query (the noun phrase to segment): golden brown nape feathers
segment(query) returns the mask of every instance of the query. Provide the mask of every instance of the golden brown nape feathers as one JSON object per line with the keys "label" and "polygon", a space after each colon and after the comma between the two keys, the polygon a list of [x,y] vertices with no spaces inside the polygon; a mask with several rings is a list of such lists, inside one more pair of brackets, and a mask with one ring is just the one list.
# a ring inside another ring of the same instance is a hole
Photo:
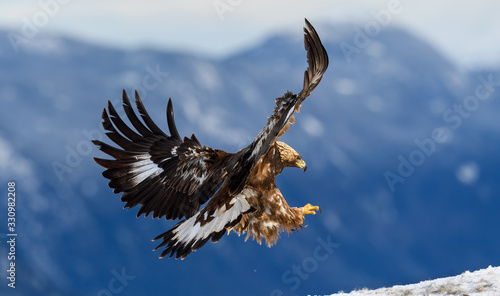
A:
{"label": "golden brown nape feathers", "polygon": [[283,167],[297,167],[301,169],[305,172],[307,168],[307,166],[305,162],[299,154],[291,147],[287,144],[283,142],[277,141],[276,144],[280,157],[281,162],[283,165]]}

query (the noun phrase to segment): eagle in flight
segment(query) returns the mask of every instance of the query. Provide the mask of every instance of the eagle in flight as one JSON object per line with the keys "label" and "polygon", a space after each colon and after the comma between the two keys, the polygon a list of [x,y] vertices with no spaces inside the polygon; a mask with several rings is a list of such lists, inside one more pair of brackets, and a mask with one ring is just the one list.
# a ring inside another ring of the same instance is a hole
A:
{"label": "eagle in flight", "polygon": [[128,119],[134,128],[129,127],[120,117],[112,104],[108,100],[108,108],[103,110],[102,123],[108,138],[121,148],[114,147],[98,140],[92,141],[102,151],[115,159],[93,158],[97,163],[106,169],[102,175],[110,180],[109,185],[115,193],[122,193],[121,200],[126,203],[125,209],[141,205],[136,217],[152,214],[152,218],[183,219],[171,229],[153,239],[162,241],[155,249],[164,248],[159,258],[167,256],[184,259],[187,255],[203,246],[209,240],[216,242],[227,232],[234,231],[239,234],[247,233],[246,239],[251,237],[261,244],[263,238],[269,247],[275,244],[281,232],[302,229],[305,214],[315,214],[319,207],[308,204],[302,207],[290,207],[275,184],[275,176],[280,174],[285,167],[296,167],[305,171],[307,167],[301,156],[288,145],[277,140],[295,121],[293,113],[300,111],[302,101],[307,98],[319,83],[328,66],[328,56],[314,28],[306,19],[304,43],[307,54],[308,67],[304,74],[303,88],[297,95],[289,91],[275,101],[276,105],[266,124],[250,145],[235,153],[231,153],[203,146],[195,136],[181,138],[176,127],[171,99],[169,99],[166,114],[170,136],[164,132],[151,120],[136,90],[135,101],[139,117],[135,112],[125,91],[123,91],[123,108]]}

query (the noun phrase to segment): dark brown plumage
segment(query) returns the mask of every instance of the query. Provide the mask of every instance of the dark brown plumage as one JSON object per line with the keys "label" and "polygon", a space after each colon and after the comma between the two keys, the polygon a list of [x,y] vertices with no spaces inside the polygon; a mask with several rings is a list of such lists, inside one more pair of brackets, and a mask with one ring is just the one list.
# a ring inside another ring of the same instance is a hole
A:
{"label": "dark brown plumage", "polygon": [[167,121],[170,135],[165,134],[150,118],[137,92],[135,94],[135,102],[140,118],[136,114],[125,91],[123,93],[123,106],[127,117],[135,130],[127,126],[117,113],[112,104],[108,102],[108,110],[104,109],[102,116],[107,135],[120,149],[97,140],[92,141],[104,152],[115,159],[94,158],[96,162],[105,168],[103,175],[110,180],[109,185],[117,193],[122,193],[121,199],[126,203],[125,209],[141,205],[136,216],[152,214],[153,218],[183,219],[171,229],[155,238],[163,240],[155,250],[165,246],[160,257],[168,255],[182,258],[201,247],[209,240],[216,242],[228,231],[233,230],[239,234],[244,233],[261,243],[264,238],[269,246],[276,242],[280,231],[289,231],[302,228],[304,214],[313,214],[320,208],[308,204],[302,208],[289,207],[275,183],[275,177],[286,167],[299,167],[305,171],[306,165],[298,153],[286,144],[277,140],[294,122],[293,113],[299,111],[302,102],[319,83],[328,66],[328,56],[316,32],[310,23],[306,20],[304,40],[309,65],[304,75],[303,90],[297,95],[288,92],[276,99],[276,106],[266,125],[249,146],[235,153],[230,153],[202,146],[195,136],[181,138],[175,124],[171,99],[167,106]]}

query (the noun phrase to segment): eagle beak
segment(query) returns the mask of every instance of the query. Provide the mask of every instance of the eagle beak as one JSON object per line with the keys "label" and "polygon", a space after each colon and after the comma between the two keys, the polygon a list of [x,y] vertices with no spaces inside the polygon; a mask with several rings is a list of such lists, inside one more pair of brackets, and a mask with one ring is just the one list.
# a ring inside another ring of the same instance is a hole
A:
{"label": "eagle beak", "polygon": [[301,159],[296,162],[297,167],[301,169],[305,172],[307,169],[307,165],[303,159]]}

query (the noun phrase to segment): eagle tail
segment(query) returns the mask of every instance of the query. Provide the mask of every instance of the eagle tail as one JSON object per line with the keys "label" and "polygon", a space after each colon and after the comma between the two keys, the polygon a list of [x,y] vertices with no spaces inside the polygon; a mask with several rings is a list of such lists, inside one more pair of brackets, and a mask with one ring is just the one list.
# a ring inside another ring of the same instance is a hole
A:
{"label": "eagle tail", "polygon": [[225,234],[226,230],[236,225],[241,219],[243,214],[252,209],[244,194],[233,198],[228,205],[225,204],[213,211],[208,212],[206,207],[195,215],[178,223],[171,229],[164,233],[159,235],[152,240],[155,241],[161,238],[164,240],[154,250],[165,247],[160,256],[161,259],[166,256],[184,259],[190,253],[199,249],[209,241],[216,242]]}

